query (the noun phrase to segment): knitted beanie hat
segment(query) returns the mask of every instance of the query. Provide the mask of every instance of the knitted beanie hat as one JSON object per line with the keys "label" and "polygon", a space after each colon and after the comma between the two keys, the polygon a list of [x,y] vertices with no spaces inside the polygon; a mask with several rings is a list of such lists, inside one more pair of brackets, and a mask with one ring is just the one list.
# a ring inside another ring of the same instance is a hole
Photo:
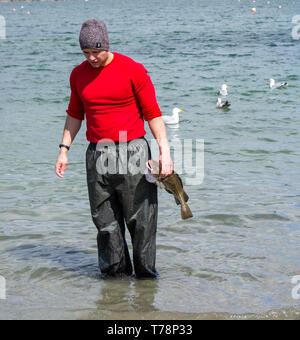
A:
{"label": "knitted beanie hat", "polygon": [[104,22],[94,19],[90,19],[83,23],[80,33],[79,40],[81,49],[98,49],[105,50],[109,51],[109,40],[107,28]]}

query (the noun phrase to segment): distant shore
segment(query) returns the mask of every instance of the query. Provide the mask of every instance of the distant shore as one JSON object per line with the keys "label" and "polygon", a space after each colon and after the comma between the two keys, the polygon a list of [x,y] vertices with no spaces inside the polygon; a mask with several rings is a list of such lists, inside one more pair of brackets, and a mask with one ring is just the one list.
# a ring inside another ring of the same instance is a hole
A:
{"label": "distant shore", "polygon": [[[31,2],[36,1],[34,2],[39,1],[41,0],[0,0],[0,2]],[[56,1],[58,0],[53,0]]]}

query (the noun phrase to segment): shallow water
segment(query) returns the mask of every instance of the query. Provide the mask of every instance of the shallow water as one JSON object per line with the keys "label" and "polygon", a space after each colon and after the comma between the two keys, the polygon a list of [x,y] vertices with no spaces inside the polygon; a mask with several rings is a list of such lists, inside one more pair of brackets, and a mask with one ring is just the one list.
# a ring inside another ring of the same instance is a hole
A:
{"label": "shallow water", "polygon": [[[299,257],[300,224],[299,135],[299,41],[292,39],[292,17],[300,13],[299,2],[285,1],[281,10],[277,9],[278,1],[256,1],[257,14],[251,13],[252,1],[185,1],[181,0],[151,1],[88,1],[25,3],[0,3],[0,14],[7,19],[7,40],[0,40],[0,117],[0,155],[2,174],[0,180],[0,275],[6,278],[7,300],[0,300],[0,319],[59,318],[70,319],[183,319],[300,318],[300,301],[292,298],[292,277],[300,274]],[[160,276],[158,281],[114,280],[100,280],[97,265],[96,232],[91,220],[85,178],[84,154],[87,145],[83,128],[70,152],[70,165],[64,181],[56,178],[53,169],[58,152],[57,145],[60,141],[69,97],[68,78],[72,68],[83,60],[77,42],[81,22],[91,17],[101,18],[108,23],[112,49],[143,63],[151,73],[161,108],[167,115],[175,105],[184,110],[178,129],[168,129],[170,140],[205,139],[205,178],[203,184],[186,186],[194,216],[192,220],[182,221],[177,206],[167,193],[160,192],[157,265]],[[228,100],[233,104],[229,111],[216,111],[217,91],[224,81],[230,85]],[[289,82],[288,89],[270,92],[267,81],[271,77]],[[15,6],[17,13],[10,12]]]}

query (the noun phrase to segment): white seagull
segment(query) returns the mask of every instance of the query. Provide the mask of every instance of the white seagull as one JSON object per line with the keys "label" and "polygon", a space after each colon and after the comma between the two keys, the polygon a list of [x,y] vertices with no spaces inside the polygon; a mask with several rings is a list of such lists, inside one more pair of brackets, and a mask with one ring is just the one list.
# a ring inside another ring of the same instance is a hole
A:
{"label": "white seagull", "polygon": [[179,113],[183,112],[184,111],[178,108],[174,108],[173,111],[173,116],[162,116],[163,120],[164,120],[165,124],[170,125],[178,124],[179,122]]}
{"label": "white seagull", "polygon": [[222,101],[221,97],[220,99],[219,97],[216,105],[216,107],[220,109],[225,108],[231,107],[229,106],[231,105],[228,101],[222,102]]}
{"label": "white seagull", "polygon": [[230,87],[226,84],[223,84],[220,91],[219,90],[219,94],[223,96],[227,96],[228,95],[228,91],[226,90]]}
{"label": "white seagull", "polygon": [[269,81],[270,83],[270,89],[280,89],[289,85],[288,84],[287,82],[281,82],[275,83],[275,80],[271,78]]}

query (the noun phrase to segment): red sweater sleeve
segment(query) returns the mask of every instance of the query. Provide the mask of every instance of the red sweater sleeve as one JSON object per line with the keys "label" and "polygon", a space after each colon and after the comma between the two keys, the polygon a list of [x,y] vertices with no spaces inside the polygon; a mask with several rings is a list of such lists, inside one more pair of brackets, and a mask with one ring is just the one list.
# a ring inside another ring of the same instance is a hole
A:
{"label": "red sweater sleeve", "polygon": [[75,84],[75,70],[73,70],[70,77],[70,81],[71,93],[69,105],[67,110],[66,111],[68,115],[76,119],[80,120],[84,120],[84,106],[78,94]]}
{"label": "red sweater sleeve", "polygon": [[133,83],[133,87],[134,91],[139,103],[145,120],[148,121],[154,118],[162,116],[161,111],[157,102],[156,96],[155,89],[150,77],[147,72],[146,68],[142,64],[138,64],[137,68],[132,81]]}

